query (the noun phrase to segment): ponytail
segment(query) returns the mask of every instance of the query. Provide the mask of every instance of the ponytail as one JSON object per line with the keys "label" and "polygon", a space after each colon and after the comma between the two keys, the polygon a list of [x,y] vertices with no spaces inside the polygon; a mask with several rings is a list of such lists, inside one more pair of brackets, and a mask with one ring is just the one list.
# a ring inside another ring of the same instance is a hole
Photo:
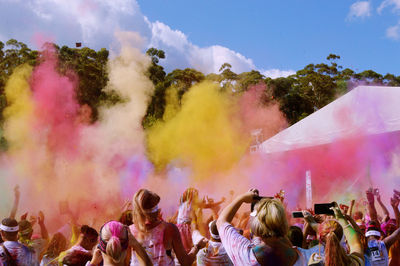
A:
{"label": "ponytail", "polygon": [[122,248],[120,239],[116,236],[111,236],[111,237],[108,241],[106,247],[106,254],[111,258],[114,263],[119,263],[126,257],[121,255],[124,251]]}
{"label": "ponytail", "polygon": [[345,266],[349,264],[347,256],[340,244],[340,241],[333,230],[326,235],[325,256],[325,265],[328,266]]}
{"label": "ponytail", "polygon": [[129,243],[129,239],[127,229],[124,225],[118,222],[114,221],[110,221],[104,225],[100,231],[100,243],[99,247],[101,251],[107,255],[114,263],[119,263],[125,259],[127,250]]}

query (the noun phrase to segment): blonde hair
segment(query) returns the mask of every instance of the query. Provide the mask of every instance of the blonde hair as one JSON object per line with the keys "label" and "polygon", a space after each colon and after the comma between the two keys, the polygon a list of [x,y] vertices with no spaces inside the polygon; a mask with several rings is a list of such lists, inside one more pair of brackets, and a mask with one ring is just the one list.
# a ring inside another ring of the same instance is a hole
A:
{"label": "blonde hair", "polygon": [[159,211],[150,213],[146,213],[142,206],[143,206],[143,202],[145,193],[151,193],[151,192],[145,189],[140,189],[134,194],[132,204],[133,207],[132,212],[132,219],[133,223],[138,231],[142,234],[146,232],[146,220],[157,220],[159,215]]}
{"label": "blonde hair", "polygon": [[284,207],[280,201],[275,199],[262,199],[255,207],[257,214],[251,222],[251,229],[253,233],[257,236],[262,237],[282,237],[286,236],[289,228]]}
{"label": "blonde hair", "polygon": [[[106,255],[109,256],[114,263],[120,263],[125,259],[127,250],[127,242],[129,241],[128,236],[127,229],[124,225],[119,222],[111,221],[104,225],[101,231],[101,235],[100,236],[102,240],[106,242]],[[125,243],[125,248],[123,247]]]}
{"label": "blonde hair", "polygon": [[340,240],[343,235],[343,229],[341,225],[337,221],[333,220],[327,220],[320,224],[319,228],[320,236],[320,241],[325,243],[325,266],[344,266],[349,264],[349,260],[347,256],[345,251],[340,244]]}

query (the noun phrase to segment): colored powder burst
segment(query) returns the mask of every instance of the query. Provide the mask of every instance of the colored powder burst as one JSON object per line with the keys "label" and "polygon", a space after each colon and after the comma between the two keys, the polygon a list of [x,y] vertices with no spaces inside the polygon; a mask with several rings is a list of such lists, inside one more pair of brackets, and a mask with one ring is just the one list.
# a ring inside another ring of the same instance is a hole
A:
{"label": "colored powder burst", "polygon": [[148,149],[149,157],[156,167],[160,169],[164,167],[173,160],[178,159],[185,165],[190,165],[198,179],[206,178],[211,173],[228,169],[234,165],[241,157],[245,151],[248,144],[248,140],[242,137],[239,132],[239,127],[234,116],[236,111],[234,107],[233,103],[227,95],[219,91],[219,85],[209,82],[204,82],[194,86],[183,97],[181,110],[172,118],[168,122],[156,124],[148,133]]}
{"label": "colored powder burst", "polygon": [[36,104],[36,126],[38,130],[42,131],[46,136],[48,148],[57,152],[76,152],[78,142],[78,132],[79,128],[76,123],[79,106],[76,100],[75,92],[77,85],[77,76],[69,71],[68,76],[62,76],[57,71],[58,60],[55,49],[51,44],[43,51],[42,56],[44,61],[38,66],[34,70],[32,77],[31,84],[33,92],[34,100]]}
{"label": "colored powder burst", "polygon": [[34,104],[31,98],[32,97],[29,82],[33,68],[27,65],[23,65],[16,68],[10,78],[9,78],[5,87],[5,93],[8,104],[3,113],[5,121],[4,126],[4,136],[7,138],[9,146],[9,153],[22,149],[30,138],[30,130],[32,118],[32,113],[34,108]]}
{"label": "colored powder burst", "polygon": [[271,96],[268,95],[269,91],[264,83],[251,86],[240,98],[238,104],[240,109],[239,114],[240,114],[241,126],[244,131],[243,133],[249,135],[253,130],[260,129],[264,140],[271,137],[288,126],[288,124],[283,114],[279,109],[279,103],[273,100]]}

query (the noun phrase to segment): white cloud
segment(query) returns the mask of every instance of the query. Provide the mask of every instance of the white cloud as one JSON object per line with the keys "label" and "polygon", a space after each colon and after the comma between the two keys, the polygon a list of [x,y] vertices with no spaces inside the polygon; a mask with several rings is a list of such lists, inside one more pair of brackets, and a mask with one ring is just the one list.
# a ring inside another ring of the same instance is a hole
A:
{"label": "white cloud", "polygon": [[400,37],[400,21],[399,23],[395,25],[388,28],[387,27],[386,33],[386,37],[390,38],[391,39],[398,40]]}
{"label": "white cloud", "polygon": [[395,11],[400,9],[400,0],[384,0],[380,5],[377,10],[379,14],[380,13],[381,13],[383,9],[384,9],[389,6],[394,6],[393,9]]}
{"label": "white cloud", "polygon": [[[0,0],[4,5],[0,11],[0,15],[7,23],[0,24],[0,36],[6,36],[23,42],[32,44],[32,38],[35,32],[53,39],[57,44],[73,46],[75,42],[83,42],[84,45],[97,49],[104,47],[109,48],[113,43],[114,31],[137,31],[145,39],[147,47],[154,47],[164,50],[167,58],[160,62],[169,71],[178,68],[192,67],[205,73],[218,72],[221,65],[226,62],[231,64],[234,72],[239,73],[257,68],[252,59],[248,58],[241,54],[226,47],[216,45],[201,47],[190,42],[184,33],[176,29],[172,29],[167,25],[158,21],[152,22],[141,13],[137,0],[25,0]],[[266,72],[268,76],[278,77],[292,74],[292,72],[273,69]]]}
{"label": "white cloud", "polygon": [[175,68],[182,67],[193,67],[205,73],[217,73],[221,65],[226,62],[230,63],[232,66],[232,71],[240,73],[244,71],[248,71],[256,68],[252,60],[246,57],[241,54],[223,46],[216,45],[205,47],[200,47],[190,42],[185,34],[178,30],[173,30],[162,22],[156,21],[155,23],[150,23],[152,35],[149,45],[164,50],[167,56],[167,68],[171,67]]}
{"label": "white cloud", "polygon": [[264,70],[261,72],[264,76],[269,77],[273,79],[281,77],[286,77],[292,75],[296,73],[296,71],[292,70],[284,70],[274,69],[270,69],[268,70]]}
{"label": "white cloud", "polygon": [[372,8],[371,7],[371,3],[368,1],[357,1],[350,6],[350,10],[348,16],[349,19],[360,18],[368,17],[371,16],[371,12]]}

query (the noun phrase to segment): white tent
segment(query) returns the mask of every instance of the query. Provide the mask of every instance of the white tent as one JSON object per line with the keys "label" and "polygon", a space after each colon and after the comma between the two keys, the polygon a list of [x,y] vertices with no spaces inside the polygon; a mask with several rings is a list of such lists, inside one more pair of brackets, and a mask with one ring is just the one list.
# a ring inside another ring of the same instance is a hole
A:
{"label": "white tent", "polygon": [[327,144],[337,140],[355,137],[360,134],[371,135],[400,131],[400,87],[364,86],[359,86],[331,103],[267,140],[261,144],[260,151],[267,154],[281,152]]}

